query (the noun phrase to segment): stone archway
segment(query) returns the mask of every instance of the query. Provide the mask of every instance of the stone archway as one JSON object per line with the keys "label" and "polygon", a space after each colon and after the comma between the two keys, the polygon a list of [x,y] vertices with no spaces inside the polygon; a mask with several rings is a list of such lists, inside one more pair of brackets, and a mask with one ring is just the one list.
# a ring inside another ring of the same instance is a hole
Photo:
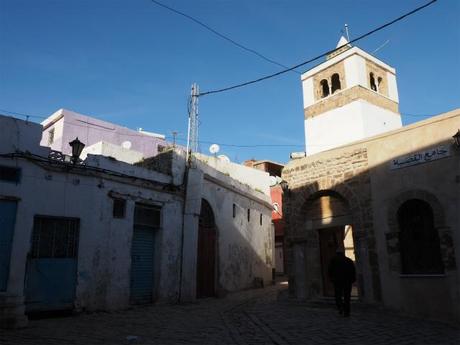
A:
{"label": "stone archway", "polygon": [[343,183],[338,184],[329,178],[321,178],[310,184],[303,186],[291,191],[288,207],[295,213],[289,218],[290,238],[290,255],[292,262],[292,267],[290,275],[290,291],[300,298],[313,298],[323,295],[322,272],[318,223],[308,219],[307,211],[309,206],[318,196],[329,195],[341,200],[347,211],[343,215],[338,212],[340,208],[335,209],[337,216],[328,224],[332,226],[336,224],[341,226],[345,223],[352,224],[353,228],[353,242],[356,255],[357,285],[359,298],[367,302],[376,302],[381,300],[381,291],[380,274],[375,236],[373,227],[372,204],[370,187],[368,183],[359,184],[355,189]]}
{"label": "stone archway", "polygon": [[[321,294],[324,296],[334,296],[333,286],[328,274],[328,266],[338,248],[345,250],[347,256],[354,260],[355,258],[353,235],[353,219],[347,200],[338,193],[332,190],[323,190],[315,193],[308,198],[305,204],[305,210],[306,230],[313,236],[317,235],[318,239],[320,268],[322,288]],[[357,296],[357,290],[355,287],[353,295]]]}

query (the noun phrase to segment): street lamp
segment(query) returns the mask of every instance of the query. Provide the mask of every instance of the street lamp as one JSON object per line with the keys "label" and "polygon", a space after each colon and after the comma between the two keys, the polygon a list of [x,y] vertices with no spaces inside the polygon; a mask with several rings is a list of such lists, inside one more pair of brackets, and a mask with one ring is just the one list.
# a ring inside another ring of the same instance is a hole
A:
{"label": "street lamp", "polygon": [[457,148],[460,148],[460,129],[459,129],[456,134],[451,137],[454,139],[454,142]]}
{"label": "street lamp", "polygon": [[289,189],[288,182],[284,180],[283,180],[279,183],[283,191],[283,193],[286,193]]}
{"label": "street lamp", "polygon": [[80,141],[79,142],[78,136],[77,138],[70,142],[69,143],[69,144],[72,148],[72,157],[71,159],[73,164],[76,164],[84,147],[85,147],[85,144]]}

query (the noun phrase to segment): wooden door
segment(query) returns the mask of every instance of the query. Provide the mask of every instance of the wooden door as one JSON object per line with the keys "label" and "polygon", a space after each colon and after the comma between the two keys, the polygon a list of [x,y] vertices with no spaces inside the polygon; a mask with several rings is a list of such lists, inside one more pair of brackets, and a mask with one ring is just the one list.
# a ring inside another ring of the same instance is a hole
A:
{"label": "wooden door", "polygon": [[32,240],[32,246],[27,265],[25,288],[25,295],[26,313],[30,314],[42,312],[73,310],[76,296],[78,247],[79,237],[79,219],[75,218],[54,217],[48,216],[35,216]]}
{"label": "wooden door", "polygon": [[320,248],[321,261],[323,284],[323,292],[324,296],[334,296],[334,287],[329,277],[328,270],[329,264],[332,259],[335,255],[337,248],[344,249],[343,239],[344,235],[344,229],[344,226],[334,227],[319,230]]}
{"label": "wooden door", "polygon": [[203,199],[202,204],[199,223],[197,257],[197,298],[210,297],[215,296],[215,274],[216,266],[215,268],[216,256],[216,231],[213,212],[208,202]]}

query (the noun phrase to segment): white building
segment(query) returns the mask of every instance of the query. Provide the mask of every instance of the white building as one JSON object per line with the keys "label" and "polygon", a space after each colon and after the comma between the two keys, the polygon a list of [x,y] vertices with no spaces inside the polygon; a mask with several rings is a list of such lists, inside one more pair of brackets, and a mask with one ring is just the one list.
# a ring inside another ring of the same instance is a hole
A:
{"label": "white building", "polygon": [[[42,136],[42,126],[12,118],[0,116],[0,247],[0,324],[8,328],[26,324],[25,314],[43,311],[68,310],[84,311],[121,309],[133,304],[151,303],[157,301],[189,301],[202,296],[216,296],[271,281],[273,238],[270,225],[271,204],[263,186],[256,190],[209,166],[201,160],[195,160],[194,168],[186,169],[184,156],[181,152],[170,151],[144,162],[144,166],[136,166],[99,155],[88,155],[83,163],[72,163],[50,158],[50,148],[38,146]],[[262,173],[253,180],[263,181],[269,177]],[[148,168],[149,163],[157,170]]]}

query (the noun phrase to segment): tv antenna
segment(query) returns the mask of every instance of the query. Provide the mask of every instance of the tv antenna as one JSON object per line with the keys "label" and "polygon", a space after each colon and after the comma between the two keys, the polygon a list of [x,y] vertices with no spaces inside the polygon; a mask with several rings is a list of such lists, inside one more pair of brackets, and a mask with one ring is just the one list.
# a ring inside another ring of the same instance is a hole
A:
{"label": "tv antenna", "polygon": [[209,152],[215,156],[216,156],[216,155],[220,150],[220,146],[217,144],[212,144],[209,148]]}

